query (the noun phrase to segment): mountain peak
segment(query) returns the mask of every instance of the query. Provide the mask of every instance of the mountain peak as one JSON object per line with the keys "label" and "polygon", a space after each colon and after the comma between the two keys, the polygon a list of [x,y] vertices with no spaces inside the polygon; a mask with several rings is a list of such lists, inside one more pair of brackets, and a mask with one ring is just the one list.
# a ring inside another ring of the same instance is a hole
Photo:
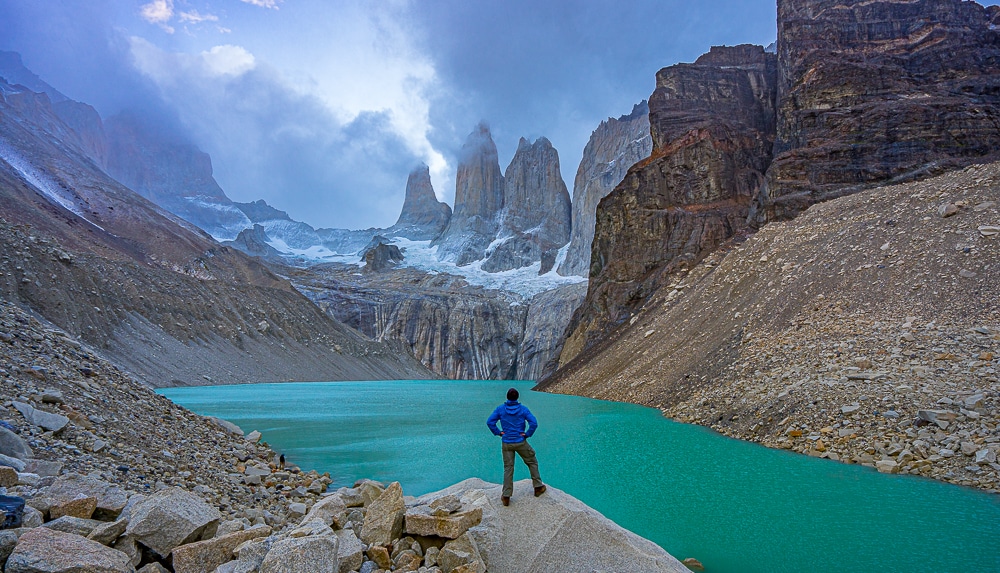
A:
{"label": "mountain peak", "polygon": [[428,166],[422,163],[411,171],[408,178],[403,206],[397,221],[390,231],[394,235],[404,236],[412,240],[425,240],[432,239],[440,235],[450,219],[452,214],[451,208],[446,204],[438,200],[432,185]]}

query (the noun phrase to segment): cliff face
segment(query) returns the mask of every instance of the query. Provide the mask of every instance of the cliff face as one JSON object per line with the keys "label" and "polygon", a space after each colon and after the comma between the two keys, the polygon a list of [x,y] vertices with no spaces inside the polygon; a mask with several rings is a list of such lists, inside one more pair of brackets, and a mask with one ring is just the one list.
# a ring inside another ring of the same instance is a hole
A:
{"label": "cliff face", "polygon": [[758,46],[740,46],[732,48],[717,48],[694,63],[668,67],[657,73],[657,87],[649,100],[651,133],[654,148],[651,156],[630,169],[623,182],[599,204],[592,250],[589,291],[585,302],[574,316],[563,362],[628,318],[631,312],[664,282],[666,274],[694,263],[744,227],[750,199],[759,188],[771,158],[774,135],[774,105],[776,89],[776,57]]}
{"label": "cliff face", "polygon": [[957,0],[842,1],[838,0],[779,0],[777,56],[756,47],[714,48],[691,65],[676,65],[658,72],[656,90],[650,99],[650,128],[654,149],[599,206],[591,264],[591,282],[587,300],[575,317],[564,361],[624,321],[664,283],[666,275],[689,266],[741,229],[792,217],[816,202],[851,194],[880,183],[927,177],[954,167],[1000,157],[1000,90],[996,89],[1000,57],[1000,9]]}
{"label": "cliff face", "polygon": [[557,271],[563,275],[589,276],[591,249],[595,229],[597,204],[622,181],[631,166],[650,155],[652,148],[650,133],[648,103],[644,101],[635,106],[630,114],[602,122],[592,134],[585,148],[574,182],[572,205],[571,239],[566,258]]}
{"label": "cliff face", "polygon": [[497,240],[501,242],[490,253],[481,267],[488,272],[499,272],[524,267],[542,260],[544,254],[548,253],[549,266],[540,270],[542,274],[550,270],[555,259],[555,252],[569,241],[571,218],[570,196],[561,175],[558,153],[544,136],[531,144],[522,137],[516,152],[505,173],[503,203]]}
{"label": "cliff face", "polygon": [[813,203],[857,191],[883,181],[922,177],[998,154],[1000,147],[1000,93],[997,89],[997,71],[1000,64],[1000,35],[996,30],[1000,8],[953,0],[850,2],[830,0],[779,0],[778,5],[779,37],[777,42],[780,73],[778,119],[774,161],[750,215],[753,224],[792,217]]}
{"label": "cliff face", "polygon": [[404,201],[398,220],[386,233],[390,236],[402,236],[412,240],[433,240],[442,234],[452,215],[452,209],[446,204],[437,200],[430,178],[429,169],[426,165],[422,165],[412,171],[408,177]]}
{"label": "cliff face", "polygon": [[500,170],[497,150],[488,126],[482,122],[468,137],[461,151],[456,180],[455,208],[451,219],[442,234],[434,241],[439,247],[439,258],[462,266],[484,258],[485,250],[495,238],[498,229],[497,218],[503,203],[503,176]]}

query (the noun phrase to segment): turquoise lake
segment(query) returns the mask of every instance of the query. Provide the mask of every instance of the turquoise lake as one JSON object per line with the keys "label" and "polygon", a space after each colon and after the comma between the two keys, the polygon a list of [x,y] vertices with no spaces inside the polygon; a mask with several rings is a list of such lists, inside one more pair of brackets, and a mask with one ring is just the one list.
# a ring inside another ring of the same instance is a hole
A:
{"label": "turquoise lake", "polygon": [[[840,572],[1000,572],[1000,496],[911,476],[881,475],[871,469],[803,456],[726,438],[704,428],[671,422],[654,409],[530,391],[533,383],[513,383],[541,425],[530,441],[537,452],[543,481],[582,500],[627,529],[652,540],[678,558],[696,557],[709,573]],[[381,382],[285,384],[164,389],[160,393],[199,414],[217,416],[236,423],[247,432],[258,429],[272,447],[303,468],[329,472],[339,487],[364,477],[384,481],[400,481],[407,495],[420,495],[474,476],[498,483],[503,479],[499,440],[486,429],[485,419],[503,399],[510,382],[389,381]],[[519,459],[516,480],[529,477]]]}

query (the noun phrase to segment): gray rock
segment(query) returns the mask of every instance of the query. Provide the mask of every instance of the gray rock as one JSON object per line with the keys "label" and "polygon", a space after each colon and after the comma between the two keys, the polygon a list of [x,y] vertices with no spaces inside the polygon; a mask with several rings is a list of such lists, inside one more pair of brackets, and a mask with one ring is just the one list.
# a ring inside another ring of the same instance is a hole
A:
{"label": "gray rock", "polygon": [[260,565],[260,573],[335,573],[339,572],[338,549],[338,537],[330,535],[305,537],[294,539],[285,539],[275,542]]}
{"label": "gray rock", "polygon": [[92,533],[95,529],[104,523],[96,520],[67,516],[63,516],[45,523],[42,527],[62,532],[81,536],[85,538]]}
{"label": "gray rock", "polygon": [[137,573],[170,573],[170,571],[157,562],[153,562],[144,566],[137,571]]}
{"label": "gray rock", "polygon": [[36,409],[30,405],[22,402],[14,401],[13,405],[22,415],[29,424],[43,428],[49,431],[57,432],[66,426],[69,422],[69,418],[59,414],[55,414]]}
{"label": "gray rock", "polygon": [[453,495],[447,495],[431,502],[428,506],[434,515],[439,515],[438,510],[445,510],[445,515],[459,511],[463,507],[460,499]]}
{"label": "gray rock", "polygon": [[378,570],[378,566],[372,561],[365,561],[359,569],[359,573],[373,573]]}
{"label": "gray rock", "polygon": [[120,552],[79,536],[37,527],[22,534],[17,545],[7,561],[5,569],[6,573],[130,573],[135,572],[128,556]]}
{"label": "gray rock", "polygon": [[78,498],[81,496],[97,498],[97,503],[94,517],[98,519],[116,519],[128,502],[128,497],[123,489],[115,485],[87,476],[83,476],[76,474],[69,474],[58,478],[48,490],[48,495],[52,500],[54,504],[64,503]]}
{"label": "gray rock", "polygon": [[33,473],[43,477],[56,477],[60,475],[64,464],[60,462],[33,459],[26,462],[25,467],[25,472]]}
{"label": "gray rock", "polygon": [[258,431],[255,430],[247,434],[245,438],[248,442],[255,443],[259,442],[262,436],[262,434]]}
{"label": "gray rock", "polygon": [[244,434],[241,428],[237,425],[233,423],[223,419],[215,417],[208,417],[208,420],[212,422],[223,429],[231,434],[238,436],[243,436]]}
{"label": "gray rock", "polygon": [[364,507],[368,506],[383,493],[384,488],[375,482],[369,481],[365,481],[358,486],[358,489],[362,498],[362,504]]}
{"label": "gray rock", "polygon": [[[0,427],[0,454],[6,457],[15,458],[22,461],[27,460],[33,457],[30,447],[27,444],[19,435],[1,426]],[[25,467],[21,467],[18,471],[23,471]]]}
{"label": "gray rock", "polygon": [[366,545],[378,545],[385,546],[389,545],[402,534],[405,509],[401,485],[397,482],[393,482],[368,506],[362,530],[361,539]]}
{"label": "gray rock", "polygon": [[860,405],[854,404],[853,405],[849,405],[841,407],[841,412],[844,414],[850,414],[856,412],[861,409]]}
{"label": "gray rock", "polygon": [[288,507],[289,516],[293,518],[301,517],[305,515],[307,510],[305,504],[300,502],[290,503]]}
{"label": "gray rock", "polygon": [[129,557],[131,565],[134,567],[138,566],[142,560],[142,549],[133,537],[126,536],[121,536],[112,544],[112,548],[125,554]]}
{"label": "gray rock", "polygon": [[[26,462],[20,459],[2,454],[0,454],[0,466],[10,467],[15,469],[18,472],[24,472],[26,467]],[[0,427],[0,430],[7,430],[4,428]]]}
{"label": "gray rock", "polygon": [[343,498],[338,494],[334,494],[323,498],[315,504],[313,506],[302,520],[303,523],[313,520],[319,520],[329,526],[339,529],[343,527],[346,519],[346,512],[347,506]]}
{"label": "gray rock", "polygon": [[214,536],[219,537],[240,531],[246,530],[246,524],[240,520],[227,520],[220,524]]}
{"label": "gray rock", "polygon": [[22,518],[22,528],[33,528],[42,526],[44,522],[44,516],[42,512],[35,508],[26,504]]}
{"label": "gray rock", "polygon": [[927,422],[933,423],[937,425],[942,429],[946,429],[950,423],[954,422],[957,417],[957,414],[953,412],[945,410],[918,410],[918,418]]}
{"label": "gray rock", "polygon": [[447,542],[438,554],[437,559],[438,564],[444,573],[451,573],[459,567],[471,565],[470,569],[476,573],[485,573],[486,569],[483,558],[479,550],[478,545],[472,537],[466,533],[454,540]]}
{"label": "gray rock", "polygon": [[3,565],[13,551],[18,541],[18,534],[12,531],[6,530],[0,532],[0,570],[2,570]]}
{"label": "gray rock", "polygon": [[339,564],[338,569],[339,573],[347,573],[357,570],[362,566],[363,560],[364,545],[352,530],[340,530],[335,533],[338,538],[338,558]]}
{"label": "gray rock", "polygon": [[209,530],[213,535],[221,516],[215,508],[210,506],[197,496],[178,488],[169,488],[160,491],[139,502],[130,512],[130,522],[125,532],[161,556],[166,556],[177,546],[198,540],[201,535]]}
{"label": "gray rock", "polygon": [[995,451],[986,448],[978,450],[975,454],[975,464],[989,464],[997,462],[997,455]]}
{"label": "gray rock", "polygon": [[623,529],[574,498],[550,486],[545,496],[534,498],[530,480],[516,481],[512,505],[503,508],[500,503],[501,486],[476,479],[470,479],[442,491],[428,494],[418,499],[417,503],[427,503],[448,493],[459,497],[466,508],[483,508],[483,522],[466,534],[474,541],[489,571],[640,571],[646,573],[689,573],[682,564],[655,544]]}
{"label": "gray rock", "polygon": [[115,542],[126,530],[128,523],[127,519],[119,519],[113,522],[105,523],[95,528],[87,537],[87,538],[105,545],[109,546]]}

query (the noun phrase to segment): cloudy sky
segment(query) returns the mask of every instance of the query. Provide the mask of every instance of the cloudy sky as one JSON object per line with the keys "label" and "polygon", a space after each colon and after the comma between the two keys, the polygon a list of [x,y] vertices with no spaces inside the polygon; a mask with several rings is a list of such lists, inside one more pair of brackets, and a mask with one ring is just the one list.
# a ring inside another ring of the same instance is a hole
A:
{"label": "cloudy sky", "polygon": [[603,119],[624,114],[653,91],[655,72],[663,66],[692,61],[714,44],[769,43],[775,39],[775,0],[481,0],[1,0],[0,5],[0,49],[20,51],[26,65],[69,97],[95,105],[105,118],[125,110],[139,111],[152,123],[180,132],[213,157],[216,178],[230,197],[237,201],[264,200],[313,226],[357,228],[392,225],[399,213],[408,172],[422,161],[430,166],[437,196],[452,204],[456,155],[466,135],[483,118],[491,125],[504,170],[521,138],[549,137],[559,152],[565,180],[570,187],[588,137]]}

